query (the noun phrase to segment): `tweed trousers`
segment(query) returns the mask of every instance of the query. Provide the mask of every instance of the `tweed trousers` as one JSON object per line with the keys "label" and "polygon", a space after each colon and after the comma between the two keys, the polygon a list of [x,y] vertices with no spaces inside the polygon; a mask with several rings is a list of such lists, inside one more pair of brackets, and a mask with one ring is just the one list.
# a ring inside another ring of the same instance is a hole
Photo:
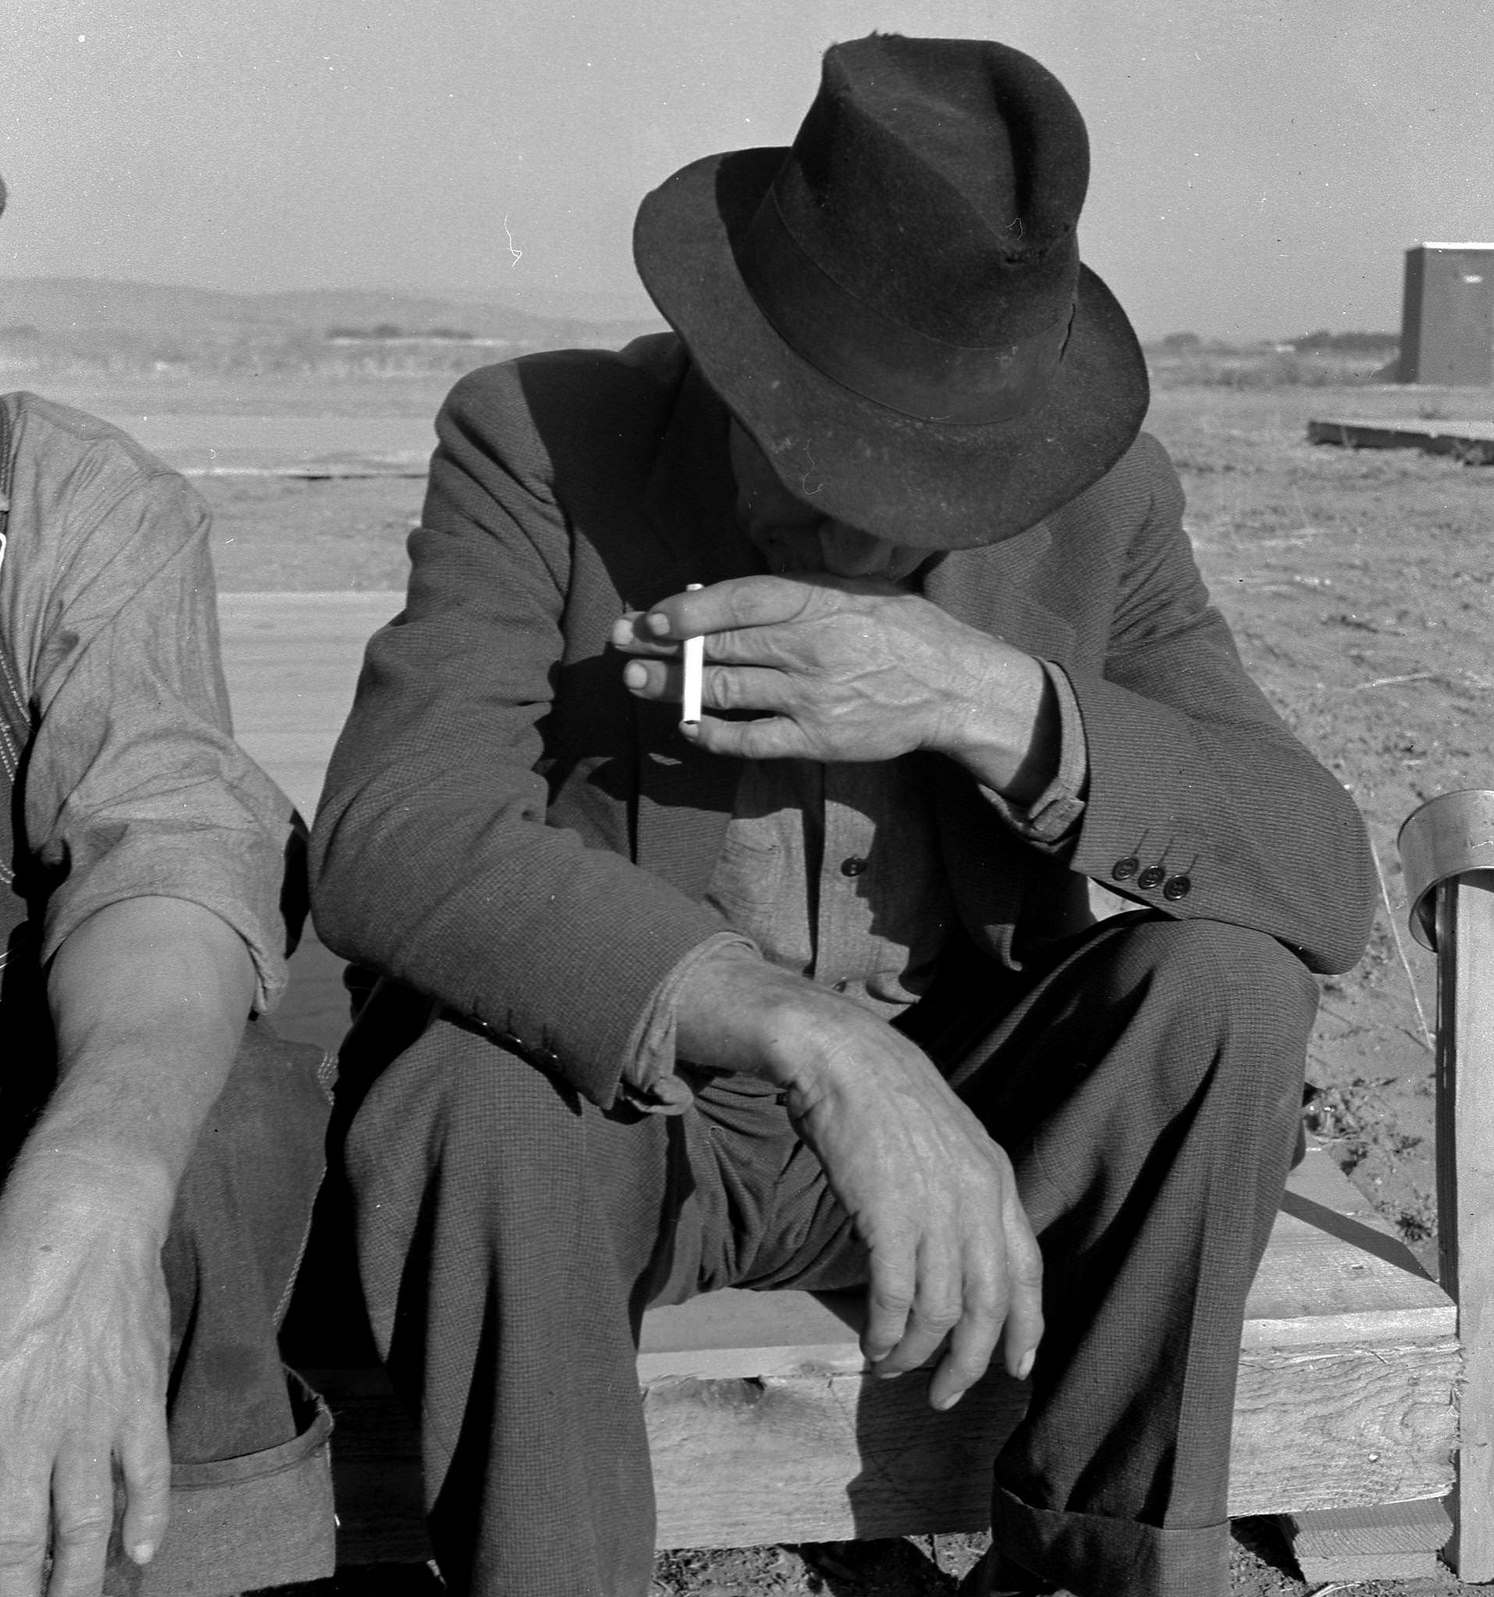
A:
{"label": "tweed trousers", "polygon": [[[1216,922],[1167,920],[1143,911],[1103,923],[1014,978],[975,958],[954,961],[903,1023],[1012,1158],[1022,1199],[1045,1256],[1045,1323],[1026,1416],[998,1456],[992,1485],[995,1540],[1017,1562],[1086,1597],[1221,1597],[1227,1588],[1227,1456],[1244,1300],[1269,1234],[1296,1141],[1305,1050],[1317,989],[1301,962],[1268,937]],[[345,1164],[355,1201],[361,1267],[375,1338],[397,1384],[420,1409],[429,1525],[443,1575],[455,1591],[533,1597],[643,1597],[650,1587],[655,1514],[635,1361],[644,1307],[721,1286],[838,1288],[864,1281],[864,1252],[772,1091],[744,1077],[715,1078],[679,1118],[605,1112],[481,1036],[439,1020],[389,1064],[360,1078],[358,1029],[343,1053]]]}

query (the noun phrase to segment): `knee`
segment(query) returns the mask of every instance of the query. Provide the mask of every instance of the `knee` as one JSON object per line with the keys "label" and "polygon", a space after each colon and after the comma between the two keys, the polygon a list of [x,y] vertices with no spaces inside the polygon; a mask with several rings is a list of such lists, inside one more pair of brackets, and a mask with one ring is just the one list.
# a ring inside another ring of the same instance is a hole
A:
{"label": "knee", "polygon": [[1305,965],[1281,943],[1265,933],[1227,923],[1202,920],[1143,921],[1126,932],[1116,963],[1116,975],[1129,989],[1145,991],[1147,1002],[1175,1010],[1191,1032],[1211,1036],[1260,1061],[1282,1060],[1288,1069],[1300,1071],[1318,1003],[1318,986]]}

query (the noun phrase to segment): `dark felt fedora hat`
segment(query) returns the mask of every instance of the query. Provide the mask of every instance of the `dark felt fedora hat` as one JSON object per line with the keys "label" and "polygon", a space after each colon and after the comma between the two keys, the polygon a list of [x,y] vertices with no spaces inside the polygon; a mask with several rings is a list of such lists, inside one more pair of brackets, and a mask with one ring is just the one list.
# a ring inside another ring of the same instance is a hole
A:
{"label": "dark felt fedora hat", "polygon": [[827,50],[819,90],[793,145],[716,154],[686,166],[645,198],[636,219],[633,251],[642,281],[706,377],[793,492],[844,522],[913,547],[958,548],[998,541],[1031,526],[1097,480],[1134,441],[1148,402],[1145,361],[1125,314],[1099,279],[1079,262],[1076,227],[1088,180],[1088,142],[1082,118],[1063,86],[1034,59],[995,43],[874,34]]}

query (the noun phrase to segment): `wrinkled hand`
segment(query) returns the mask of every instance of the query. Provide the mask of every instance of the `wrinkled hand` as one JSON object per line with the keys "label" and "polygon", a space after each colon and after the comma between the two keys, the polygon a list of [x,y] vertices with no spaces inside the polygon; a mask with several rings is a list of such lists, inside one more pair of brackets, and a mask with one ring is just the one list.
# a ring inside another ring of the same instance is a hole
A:
{"label": "wrinkled hand", "polygon": [[121,1543],[137,1562],[146,1561],[166,1530],[170,1470],[165,1418],[170,1309],[160,1262],[161,1237],[115,1172],[65,1154],[44,1154],[18,1163],[0,1197],[0,1597],[36,1597],[42,1588],[45,1554],[53,1554],[47,1597],[98,1597],[114,1515],[114,1476],[117,1468],[125,1492]]}
{"label": "wrinkled hand", "polygon": [[1043,672],[1035,660],[958,620],[925,599],[880,579],[801,574],[736,578],[665,599],[648,612],[630,612],[613,629],[613,646],[634,656],[624,668],[624,683],[641,698],[677,701],[681,695],[680,639],[705,635],[704,704],[708,710],[757,712],[757,719],[728,721],[706,714],[693,734],[711,752],[749,758],[799,757],[832,762],[885,760],[921,748],[956,754],[976,739],[1004,741],[1012,771],[1026,754],[1043,693]]}
{"label": "wrinkled hand", "polygon": [[880,1375],[920,1368],[947,1342],[930,1382],[928,1398],[934,1408],[949,1408],[985,1373],[999,1340],[1009,1373],[1026,1378],[1042,1333],[1040,1252],[1020,1202],[1010,1161],[923,1054],[892,1028],[867,1015],[868,1026],[847,1034],[813,1084],[789,1090],[786,1102],[796,1128],[821,1161],[830,1184],[869,1251],[868,1315],[861,1348]]}
{"label": "wrinkled hand", "polygon": [[880,1373],[895,1374],[923,1366],[948,1341],[929,1384],[930,1403],[948,1408],[984,1373],[999,1341],[1010,1373],[1025,1378],[1042,1334],[1041,1257],[1021,1204],[1009,1159],[921,1051],[899,1031],[851,1000],[732,946],[697,959],[677,992],[678,1043],[683,1056],[723,1069],[745,1072],[780,1085],[796,1129],[817,1157],[869,1254],[868,1315],[861,1348]]}

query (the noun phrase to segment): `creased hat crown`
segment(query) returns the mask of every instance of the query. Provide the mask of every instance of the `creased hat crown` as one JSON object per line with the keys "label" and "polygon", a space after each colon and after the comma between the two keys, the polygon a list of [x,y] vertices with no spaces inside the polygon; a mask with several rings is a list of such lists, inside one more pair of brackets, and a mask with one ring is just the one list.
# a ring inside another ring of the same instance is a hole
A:
{"label": "creased hat crown", "polygon": [[1033,332],[1052,322],[1072,294],[1078,261],[1076,226],[1088,184],[1089,152],[1083,120],[1066,90],[1045,67],[1018,52],[956,40],[910,40],[894,35],[875,35],[830,48],[823,61],[821,89],[775,182],[772,194],[786,227],[809,257],[869,305],[932,337],[963,343],[994,343]]}

